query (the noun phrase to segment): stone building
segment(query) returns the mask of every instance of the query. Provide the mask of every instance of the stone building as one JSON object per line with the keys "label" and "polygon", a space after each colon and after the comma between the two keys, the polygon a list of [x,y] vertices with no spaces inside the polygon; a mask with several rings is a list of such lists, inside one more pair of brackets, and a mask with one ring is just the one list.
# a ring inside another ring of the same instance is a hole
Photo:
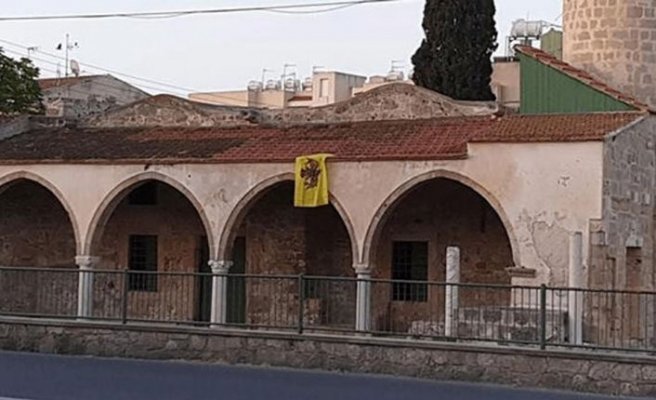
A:
{"label": "stone building", "polygon": [[128,104],[146,98],[149,94],[138,88],[126,82],[109,75],[90,75],[72,77],[39,79],[38,82],[43,95],[43,102],[48,116],[70,118],[75,119],[88,117],[92,115],[102,113],[112,108]]}
{"label": "stone building", "polygon": [[563,25],[564,32],[563,53],[563,60],[585,70],[622,91],[630,94],[654,107],[656,102],[656,6],[652,1],[634,0],[593,1],[589,0],[564,0]]}
{"label": "stone building", "polygon": [[[584,274],[592,284],[652,287],[652,251],[655,121],[648,110],[546,115],[502,115],[493,104],[457,102],[414,86],[400,84],[381,87],[342,103],[318,108],[276,111],[212,106],[159,95],[115,110],[78,125],[50,126],[28,121],[5,129],[0,141],[0,265],[58,268],[49,279],[34,282],[19,274],[1,280],[6,296],[18,287],[24,295],[1,301],[2,306],[47,313],[57,307],[77,309],[82,315],[111,319],[120,314],[120,293],[128,293],[131,317],[253,324],[273,314],[281,324],[294,317],[299,299],[299,285],[275,277],[301,274],[328,277],[304,288],[305,312],[315,326],[415,332],[441,314],[444,292],[420,282],[445,280],[446,247],[460,247],[462,280],[467,283],[569,286],[569,239],[575,231],[583,234]],[[329,152],[331,206],[300,210],[292,205],[293,158],[318,152]],[[462,307],[486,305],[507,306],[521,300],[505,285],[494,296],[482,296],[474,290],[463,290]],[[627,260],[638,269],[610,280],[594,274],[600,254],[615,254],[617,264]],[[227,285],[179,276],[175,272],[208,272],[210,267]],[[31,294],[42,286],[60,294],[57,305]],[[333,277],[372,279],[367,285]],[[127,269],[138,273],[126,280],[119,272]],[[100,271],[89,280],[88,269]]]}

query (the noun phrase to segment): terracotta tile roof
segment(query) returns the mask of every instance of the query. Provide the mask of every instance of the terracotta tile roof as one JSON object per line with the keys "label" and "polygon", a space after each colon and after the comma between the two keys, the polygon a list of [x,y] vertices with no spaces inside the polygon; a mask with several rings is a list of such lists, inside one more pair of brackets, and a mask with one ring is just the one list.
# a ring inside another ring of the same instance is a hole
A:
{"label": "terracotta tile roof", "polygon": [[585,71],[569,64],[544,51],[530,46],[523,45],[519,45],[514,48],[519,53],[525,55],[534,59],[543,64],[553,68],[601,92],[638,110],[644,111],[655,112],[648,105],[629,95],[611,87],[604,82]]}
{"label": "terracotta tile roof", "polygon": [[467,157],[467,142],[537,142],[602,140],[606,135],[644,116],[644,113],[600,113],[598,114],[488,117],[451,117],[422,120],[377,121],[326,125],[303,125],[284,128],[259,126],[236,128],[170,128],[162,127],[140,128],[67,128],[36,130],[0,141],[0,164],[83,162],[99,163],[116,162],[201,163],[260,162],[288,162],[300,155],[321,152],[333,153],[338,160],[361,161],[454,159]]}
{"label": "terracotta tile roof", "polygon": [[607,135],[614,132],[649,114],[639,112],[613,112],[609,113],[568,114],[516,115],[498,118],[491,129],[487,130],[481,134],[474,135],[468,140],[472,142],[566,142],[597,141],[602,140]]}
{"label": "terracotta tile roof", "polygon": [[89,75],[85,76],[75,77],[55,78],[51,78],[39,79],[38,83],[42,91],[58,87],[62,87],[71,86],[97,77],[101,75]]}

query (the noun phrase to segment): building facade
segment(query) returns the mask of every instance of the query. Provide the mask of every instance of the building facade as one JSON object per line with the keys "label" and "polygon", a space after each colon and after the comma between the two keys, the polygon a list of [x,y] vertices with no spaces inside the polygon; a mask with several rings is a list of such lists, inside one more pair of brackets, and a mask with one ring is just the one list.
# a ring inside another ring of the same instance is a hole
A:
{"label": "building facade", "polygon": [[91,75],[74,77],[38,79],[38,82],[42,92],[44,105],[48,116],[70,118],[74,119],[85,118],[96,114],[100,114],[112,108],[125,105],[146,98],[149,94],[134,86],[110,75]]}
{"label": "building facade", "polygon": [[[461,281],[472,284],[569,286],[569,237],[579,231],[583,237],[584,273],[587,281],[597,259],[592,256],[612,245],[621,259],[626,249],[614,245],[630,238],[630,249],[642,244],[641,268],[650,269],[651,222],[640,222],[651,202],[639,188],[652,188],[646,181],[635,182],[636,210],[619,208],[616,199],[632,181],[622,178],[625,161],[644,169],[640,179],[653,180],[653,147],[628,159],[617,156],[652,136],[654,119],[643,112],[521,116],[498,116],[492,107],[481,113],[480,105],[464,105],[439,96],[426,103],[422,89],[400,85],[395,95],[407,99],[409,87],[420,100],[381,113],[379,94],[390,95],[390,87],[331,109],[322,109],[322,122],[293,123],[303,117],[284,113],[248,115],[233,109],[215,108],[212,115],[205,106],[159,97],[111,112],[82,126],[39,129],[5,136],[0,145],[0,208],[5,216],[0,224],[0,265],[15,267],[45,267],[101,271],[91,280],[70,280],[57,284],[62,304],[53,304],[29,295],[31,285],[49,285],[16,276],[2,284],[26,288],[27,295],[3,302],[27,310],[77,306],[80,313],[101,318],[117,315],[121,293],[128,293],[130,312],[145,319],[156,315],[171,320],[211,320],[218,323],[246,321],[253,326],[274,314],[281,324],[293,316],[299,288],[292,283],[272,283],[268,277],[297,275],[371,280],[372,284],[350,288],[349,282],[306,288],[308,319],[322,326],[421,333],[430,330],[434,311],[443,309],[444,294],[417,286],[392,285],[389,280],[444,281],[448,246],[461,248]],[[293,208],[293,158],[317,152],[333,153],[329,162],[331,206],[315,209]],[[484,299],[475,293],[462,293],[462,307],[519,306],[524,300],[508,288]],[[210,272],[229,277],[255,275],[262,281],[233,281],[227,288],[214,281],[199,284],[175,278],[176,272]],[[136,274],[126,282],[117,273],[127,270]],[[210,127],[192,123],[199,120],[212,121]],[[171,274],[154,279],[148,272]],[[349,107],[358,118],[348,122]]]}

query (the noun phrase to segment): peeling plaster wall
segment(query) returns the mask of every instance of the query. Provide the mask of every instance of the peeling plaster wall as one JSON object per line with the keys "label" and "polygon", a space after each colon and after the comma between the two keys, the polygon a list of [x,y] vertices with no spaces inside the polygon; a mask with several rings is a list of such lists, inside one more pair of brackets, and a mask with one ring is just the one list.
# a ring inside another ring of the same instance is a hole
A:
{"label": "peeling plaster wall", "polygon": [[[566,242],[571,232],[584,231],[584,255],[588,252],[588,230],[590,219],[601,219],[602,168],[603,142],[584,142],[580,143],[526,143],[522,144],[478,143],[470,145],[469,158],[463,160],[431,161],[329,162],[331,191],[350,220],[358,248],[354,250],[362,262],[369,262],[368,255],[363,253],[371,224],[387,199],[409,182],[419,182],[430,177],[445,176],[475,187],[498,212],[508,232],[516,265],[536,269],[536,279],[513,279],[513,283],[558,283],[564,275],[562,254],[567,252]],[[225,225],[237,204],[253,188],[267,179],[293,172],[293,162],[260,164],[98,165],[0,165],[0,178],[16,171],[29,171],[52,183],[68,201],[75,215],[81,243],[85,243],[90,232],[89,226],[100,204],[121,182],[142,174],[160,175],[187,188],[203,207],[208,219],[213,242],[218,244]],[[212,255],[217,256],[220,249],[212,248]]]}
{"label": "peeling plaster wall", "polygon": [[[654,290],[653,249],[654,223],[654,196],[656,185],[656,118],[651,117],[640,121],[629,128],[607,139],[604,148],[603,218],[591,225],[591,267],[589,277],[589,286],[596,288],[606,288],[636,290]],[[639,259],[627,264],[627,252],[633,249]],[[640,279],[630,279],[631,275],[640,277]]]}

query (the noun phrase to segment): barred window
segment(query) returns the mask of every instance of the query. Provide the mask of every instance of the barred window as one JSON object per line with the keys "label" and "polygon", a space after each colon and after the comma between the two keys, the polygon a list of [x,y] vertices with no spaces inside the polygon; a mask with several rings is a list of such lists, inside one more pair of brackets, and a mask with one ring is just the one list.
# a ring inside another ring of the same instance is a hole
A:
{"label": "barred window", "polygon": [[[393,242],[392,272],[392,279],[395,281],[427,281],[428,277],[428,242]],[[427,284],[414,282],[394,282],[392,289],[392,301],[427,302]]]}
{"label": "barred window", "polygon": [[[128,288],[132,291],[138,291],[157,292],[157,275],[153,273],[157,271],[158,248],[157,236],[151,235],[131,235],[129,238],[129,265]],[[138,273],[142,271],[150,273]]]}

